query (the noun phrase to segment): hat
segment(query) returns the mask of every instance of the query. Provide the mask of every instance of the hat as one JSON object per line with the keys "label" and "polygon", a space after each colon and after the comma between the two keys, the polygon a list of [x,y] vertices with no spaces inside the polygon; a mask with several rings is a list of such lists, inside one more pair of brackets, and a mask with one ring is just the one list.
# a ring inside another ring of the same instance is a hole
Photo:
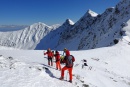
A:
{"label": "hat", "polygon": [[65,51],[68,49],[64,48],[64,52]]}

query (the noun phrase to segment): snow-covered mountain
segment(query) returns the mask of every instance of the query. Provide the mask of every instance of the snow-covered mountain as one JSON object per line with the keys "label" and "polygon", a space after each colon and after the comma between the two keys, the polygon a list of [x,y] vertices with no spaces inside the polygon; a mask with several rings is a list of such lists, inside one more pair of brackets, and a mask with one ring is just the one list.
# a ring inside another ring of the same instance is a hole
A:
{"label": "snow-covered mountain", "polygon": [[[50,48],[54,49],[63,50],[65,47],[72,50],[80,50],[97,48],[102,47],[110,46],[114,45],[114,40],[118,38],[119,39],[121,39],[124,34],[122,34],[125,30],[121,29],[124,27],[128,26],[130,24],[126,22],[128,22],[130,18],[130,4],[129,0],[121,0],[115,7],[107,8],[102,14],[98,14],[89,9],[76,23],[72,24],[69,22],[66,22],[61,25],[61,27],[52,32],[47,35],[42,44],[44,43],[47,45],[41,46],[38,47],[45,49]],[[67,20],[69,21],[71,19]]]}
{"label": "snow-covered mountain", "polygon": [[23,49],[34,49],[36,46],[45,35],[46,35],[52,30],[56,29],[59,25],[57,25],[49,26],[43,23],[39,22],[40,23],[36,23],[24,29],[16,31],[8,32],[0,32],[0,45],[3,46],[18,48]]}
{"label": "snow-covered mountain", "polygon": [[[73,50],[90,49],[101,47],[110,46],[114,44],[113,40],[116,38],[121,38],[122,36],[121,31],[122,33],[122,28],[126,26],[126,22],[130,19],[130,4],[129,0],[122,0],[122,1],[118,3],[115,7],[114,9],[114,7],[106,9],[104,13],[100,14],[97,15],[96,13],[91,11],[92,10],[88,10],[86,14],[82,17],[81,18],[78,22],[76,22],[70,30],[70,31],[65,33],[60,37],[59,46],[57,49],[60,49],[62,47],[66,47]],[[73,46],[74,45],[76,46]]]}
{"label": "snow-covered mountain", "polygon": [[[46,49],[51,48],[55,49],[53,48],[57,49],[55,48],[59,47],[59,40],[61,37],[61,35],[67,35],[64,33],[69,32],[69,29],[72,28],[72,27],[74,23],[74,22],[69,19],[67,19],[61,26],[56,29],[52,31],[43,38],[40,42],[35,49]],[[66,39],[61,40],[63,41],[67,40]],[[63,37],[65,38],[65,36]]]}
{"label": "snow-covered mountain", "polygon": [[125,31],[121,29],[126,26],[130,24],[129,23],[125,23],[130,19],[130,4],[129,0],[121,0],[115,7],[107,8],[102,14],[98,14],[95,12],[89,9],[79,20],[75,23],[69,19],[67,19],[60,27],[59,25],[49,26],[43,23],[37,23],[30,26],[22,30],[11,32],[0,32],[0,44],[1,46],[5,46],[23,49],[45,49],[49,48],[54,49],[63,50],[65,47],[72,50],[77,50],[92,49],[102,47],[110,46],[114,45],[114,44],[113,40],[122,38],[122,35],[126,35],[121,33]]}

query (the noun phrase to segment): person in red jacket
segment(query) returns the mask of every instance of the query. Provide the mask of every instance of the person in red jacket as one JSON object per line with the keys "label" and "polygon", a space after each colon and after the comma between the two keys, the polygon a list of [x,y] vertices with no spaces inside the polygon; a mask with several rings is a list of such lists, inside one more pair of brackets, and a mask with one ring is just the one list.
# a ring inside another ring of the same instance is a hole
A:
{"label": "person in red jacket", "polygon": [[56,60],[56,70],[59,70],[57,69],[61,70],[60,59],[60,55],[58,51],[56,49],[55,53],[57,54],[54,55]]}
{"label": "person in red jacket", "polygon": [[[76,60],[73,58],[72,57],[70,54],[69,49],[68,51],[65,47],[64,51],[66,55],[63,62],[66,64],[62,69],[61,71],[61,75],[60,80],[63,80],[64,78],[64,71],[67,70],[69,71],[69,77],[70,75],[69,79],[71,79],[68,81],[72,83],[72,76],[73,62]],[[68,63],[69,59],[72,59],[72,65],[71,65]]]}
{"label": "person in red jacket", "polygon": [[53,59],[53,53],[52,53],[50,48],[48,48],[47,52],[43,54],[48,56],[48,64],[49,66],[51,61],[51,66],[53,66],[52,57]]}

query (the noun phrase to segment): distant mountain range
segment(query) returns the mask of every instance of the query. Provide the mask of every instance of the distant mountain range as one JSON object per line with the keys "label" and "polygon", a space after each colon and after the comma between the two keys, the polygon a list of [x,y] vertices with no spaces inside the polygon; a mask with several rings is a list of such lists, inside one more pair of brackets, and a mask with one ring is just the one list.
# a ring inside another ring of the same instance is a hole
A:
{"label": "distant mountain range", "polygon": [[24,29],[16,31],[4,32],[0,32],[0,45],[3,46],[18,48],[23,49],[33,49],[40,50],[50,48],[52,49],[63,50],[63,48],[67,48],[71,50],[81,50],[92,49],[101,47],[105,47],[114,45],[113,39],[119,38],[119,40],[122,36],[122,32],[125,32],[121,29],[126,26],[126,22],[130,19],[130,1],[128,0],[121,0],[115,7],[107,8],[102,14],[98,14],[94,12],[91,10],[89,10],[75,23],[69,19],[68,19],[61,25],[57,25],[49,26],[45,24],[40,22],[38,23],[36,23]]}
{"label": "distant mountain range", "polygon": [[14,31],[23,29],[29,26],[27,25],[0,25],[0,32],[1,32]]}

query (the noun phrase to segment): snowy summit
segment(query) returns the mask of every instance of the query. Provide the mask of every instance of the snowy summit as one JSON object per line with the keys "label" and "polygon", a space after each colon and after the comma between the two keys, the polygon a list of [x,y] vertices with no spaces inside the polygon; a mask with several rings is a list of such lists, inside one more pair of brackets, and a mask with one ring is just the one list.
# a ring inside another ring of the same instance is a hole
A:
{"label": "snowy summit", "polygon": [[65,21],[69,23],[68,24],[74,25],[74,22],[72,20],[68,19]]}
{"label": "snowy summit", "polygon": [[95,12],[89,9],[87,12],[88,13],[93,17],[96,17],[98,14]]}

